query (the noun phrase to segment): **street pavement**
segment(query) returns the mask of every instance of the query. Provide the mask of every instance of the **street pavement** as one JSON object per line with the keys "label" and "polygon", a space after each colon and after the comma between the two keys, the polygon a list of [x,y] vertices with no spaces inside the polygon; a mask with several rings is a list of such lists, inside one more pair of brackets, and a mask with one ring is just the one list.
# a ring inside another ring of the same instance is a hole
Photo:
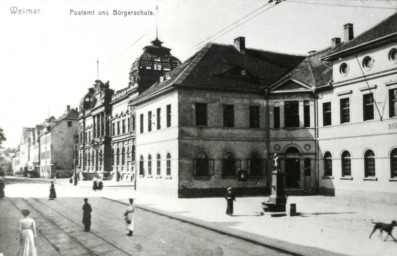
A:
{"label": "street pavement", "polygon": [[[99,197],[119,205],[126,204],[128,198],[133,197],[138,208],[143,212],[152,212],[188,223],[223,234],[227,234],[230,240],[236,238],[273,248],[278,248],[284,252],[292,252],[296,255],[334,255],[338,254],[355,255],[397,255],[397,245],[390,237],[385,243],[376,232],[370,240],[369,235],[373,227],[370,220],[388,222],[397,218],[397,202],[383,203],[377,203],[369,201],[361,201],[345,200],[333,197],[314,196],[298,197],[288,197],[288,203],[296,203],[299,216],[291,217],[276,217],[262,216],[261,202],[268,200],[263,197],[251,197],[237,198],[235,205],[235,215],[231,217],[225,214],[226,201],[222,198],[175,199],[145,194],[134,190],[128,183],[117,183],[106,181],[104,191],[91,191],[91,182],[79,182],[78,186],[73,186],[66,180],[56,180],[56,186],[58,197],[78,198],[87,197],[92,198]],[[42,190],[43,185],[34,183],[25,185],[27,189],[21,190],[15,185],[8,185],[6,189],[8,196],[48,198],[48,189]],[[248,250],[243,254],[233,254],[236,255],[255,255]],[[207,252],[201,255],[221,255],[219,250],[219,254],[211,254]],[[158,229],[167,229],[167,225]],[[271,253],[261,255],[275,255]],[[397,237],[396,230],[393,235]],[[215,244],[218,240],[212,240]],[[0,212],[4,214],[1,207]],[[4,230],[1,225],[0,230]]]}

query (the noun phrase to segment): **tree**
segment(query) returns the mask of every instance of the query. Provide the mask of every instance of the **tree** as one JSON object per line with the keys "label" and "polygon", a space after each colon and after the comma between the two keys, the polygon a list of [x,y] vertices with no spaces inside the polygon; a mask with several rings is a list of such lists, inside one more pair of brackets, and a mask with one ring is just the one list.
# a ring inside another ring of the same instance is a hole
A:
{"label": "tree", "polygon": [[0,127],[0,148],[3,141],[6,141],[6,137],[5,137],[3,129]]}

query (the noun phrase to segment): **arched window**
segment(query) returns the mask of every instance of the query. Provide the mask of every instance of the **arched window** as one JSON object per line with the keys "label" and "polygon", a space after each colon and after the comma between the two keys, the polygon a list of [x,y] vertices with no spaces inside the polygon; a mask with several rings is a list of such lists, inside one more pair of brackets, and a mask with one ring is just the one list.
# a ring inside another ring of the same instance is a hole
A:
{"label": "arched window", "polygon": [[121,164],[124,165],[125,163],[125,150],[123,146],[121,154]]}
{"label": "arched window", "polygon": [[326,152],[324,155],[324,176],[332,176],[332,156],[330,152]]}
{"label": "arched window", "polygon": [[262,161],[259,154],[257,153],[252,153],[248,162],[249,167],[248,165],[249,171],[251,176],[260,176],[262,172]]}
{"label": "arched window", "polygon": [[342,155],[342,177],[347,176],[351,176],[351,157],[349,152],[348,151],[344,151]]}
{"label": "arched window", "polygon": [[149,176],[152,175],[152,158],[150,154],[148,157],[148,174]]}
{"label": "arched window", "polygon": [[222,170],[223,176],[235,176],[236,174],[236,163],[235,158],[233,153],[229,152],[224,155],[224,158],[222,162]]}
{"label": "arched window", "polygon": [[169,176],[171,175],[171,156],[169,152],[167,155],[167,164],[166,164],[167,166],[166,171],[166,175]]}
{"label": "arched window", "polygon": [[142,175],[143,177],[144,173],[144,160],[143,156],[140,156],[139,169],[139,175]]}
{"label": "arched window", "polygon": [[157,176],[160,176],[161,174],[161,158],[160,154],[157,154],[157,166],[156,164],[157,172]]}
{"label": "arched window", "polygon": [[376,176],[375,169],[375,156],[373,151],[371,150],[367,150],[365,153],[364,157],[365,165],[365,177],[374,177]]}
{"label": "arched window", "polygon": [[120,152],[119,148],[117,148],[116,155],[116,165],[119,165],[119,159],[120,161],[119,155],[120,157]]}
{"label": "arched window", "polygon": [[102,166],[103,156],[102,150],[100,150],[99,153],[99,166]]}
{"label": "arched window", "polygon": [[194,175],[197,176],[209,176],[209,163],[207,154],[203,152],[199,152],[197,155],[195,160],[194,161]]}
{"label": "arched window", "polygon": [[396,148],[392,150],[390,156],[390,162],[391,178],[396,178],[397,176],[397,148]]}

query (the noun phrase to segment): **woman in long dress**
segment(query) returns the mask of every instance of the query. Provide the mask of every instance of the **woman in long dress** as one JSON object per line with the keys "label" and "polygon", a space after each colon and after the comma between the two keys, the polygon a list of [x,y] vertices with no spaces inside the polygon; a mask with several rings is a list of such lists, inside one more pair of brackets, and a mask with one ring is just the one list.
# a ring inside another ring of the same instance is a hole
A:
{"label": "woman in long dress", "polygon": [[55,182],[51,181],[50,192],[49,196],[49,200],[52,200],[56,198],[56,193],[54,185],[54,183]]}
{"label": "woman in long dress", "polygon": [[124,215],[125,216],[125,220],[127,228],[129,231],[129,233],[127,233],[127,236],[133,236],[134,226],[134,215],[135,207],[133,204],[133,199],[129,199],[130,205],[128,206]]}
{"label": "woman in long dress", "polygon": [[37,256],[37,251],[35,243],[36,231],[36,225],[34,220],[30,217],[29,218],[30,211],[26,209],[25,209],[21,211],[24,217],[19,220],[19,225],[18,227],[19,235],[17,239],[19,238],[20,244],[20,249],[18,252],[17,256]]}

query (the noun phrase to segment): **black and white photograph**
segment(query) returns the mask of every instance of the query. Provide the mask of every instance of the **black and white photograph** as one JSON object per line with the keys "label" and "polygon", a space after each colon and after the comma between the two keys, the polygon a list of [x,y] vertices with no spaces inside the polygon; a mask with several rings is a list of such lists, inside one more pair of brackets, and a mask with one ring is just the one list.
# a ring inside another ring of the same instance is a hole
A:
{"label": "black and white photograph", "polygon": [[279,255],[312,256],[397,256],[397,0],[0,0],[0,256],[126,256],[131,255],[214,256]]}

